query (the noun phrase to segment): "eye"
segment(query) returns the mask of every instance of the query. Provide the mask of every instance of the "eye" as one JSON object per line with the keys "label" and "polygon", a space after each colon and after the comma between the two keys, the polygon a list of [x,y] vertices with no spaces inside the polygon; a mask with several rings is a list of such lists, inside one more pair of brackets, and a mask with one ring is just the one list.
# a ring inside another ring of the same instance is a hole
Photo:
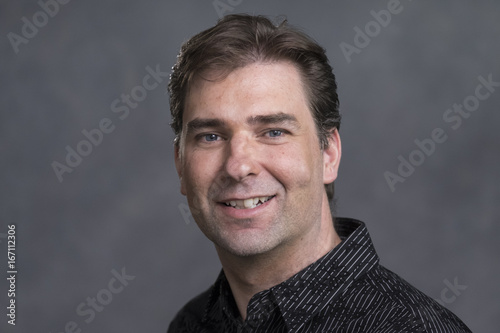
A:
{"label": "eye", "polygon": [[204,136],[203,134],[203,139],[208,142],[210,142],[217,141],[219,138],[219,136],[215,134],[205,134]]}
{"label": "eye", "polygon": [[268,132],[270,137],[278,137],[282,135],[283,133],[283,131],[282,130],[274,129]]}

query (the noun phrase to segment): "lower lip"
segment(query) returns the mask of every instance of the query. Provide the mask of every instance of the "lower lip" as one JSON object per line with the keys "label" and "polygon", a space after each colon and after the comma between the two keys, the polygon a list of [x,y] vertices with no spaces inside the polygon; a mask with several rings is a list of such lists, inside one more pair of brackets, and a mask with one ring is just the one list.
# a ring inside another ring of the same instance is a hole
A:
{"label": "lower lip", "polygon": [[237,209],[231,206],[227,206],[223,203],[219,204],[224,214],[237,219],[248,219],[256,216],[262,213],[264,209],[265,209],[274,202],[275,197],[273,197],[264,203],[253,208]]}

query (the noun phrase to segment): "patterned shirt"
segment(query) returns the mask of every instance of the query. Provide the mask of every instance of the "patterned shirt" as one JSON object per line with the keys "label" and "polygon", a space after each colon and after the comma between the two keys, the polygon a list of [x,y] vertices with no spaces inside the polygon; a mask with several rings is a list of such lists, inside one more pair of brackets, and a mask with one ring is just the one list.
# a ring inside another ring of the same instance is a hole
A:
{"label": "patterned shirt", "polygon": [[193,299],[179,312],[170,325],[168,333],[194,332],[198,333],[245,332],[253,333],[266,332],[276,333],[283,332],[378,332],[382,333],[421,332],[471,332],[458,317],[412,286],[396,274],[381,266],[365,224],[357,220],[345,218],[336,218],[336,230],[342,242],[323,257],[285,281],[267,290],[261,291],[252,297],[247,308],[247,318],[243,322],[240,316],[227,279],[222,271],[214,285],[205,292]]}

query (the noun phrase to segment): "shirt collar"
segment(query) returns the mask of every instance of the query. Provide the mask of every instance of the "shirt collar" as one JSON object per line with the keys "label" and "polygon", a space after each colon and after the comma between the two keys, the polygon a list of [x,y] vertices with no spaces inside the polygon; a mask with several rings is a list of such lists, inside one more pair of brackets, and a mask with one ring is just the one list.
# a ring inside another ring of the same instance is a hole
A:
{"label": "shirt collar", "polygon": [[[263,291],[252,297],[250,304],[255,300],[274,303],[278,307],[289,330],[297,330],[336,298],[358,278],[378,264],[379,260],[364,222],[348,218],[337,218],[335,224],[337,232],[342,242],[324,256],[289,279],[267,290]],[[229,285],[222,271],[216,282],[205,313],[205,321],[209,321],[214,313],[214,306],[225,312],[225,316],[234,317],[235,303],[230,290]],[[215,306],[217,302],[219,306]]]}
{"label": "shirt collar", "polygon": [[[379,260],[372,243],[364,222],[346,218],[336,218],[336,230],[342,242],[323,257],[289,279],[271,289],[276,297],[284,319],[289,329],[296,330],[329,304],[354,282],[358,278],[378,264]],[[304,298],[311,302],[303,302]]]}

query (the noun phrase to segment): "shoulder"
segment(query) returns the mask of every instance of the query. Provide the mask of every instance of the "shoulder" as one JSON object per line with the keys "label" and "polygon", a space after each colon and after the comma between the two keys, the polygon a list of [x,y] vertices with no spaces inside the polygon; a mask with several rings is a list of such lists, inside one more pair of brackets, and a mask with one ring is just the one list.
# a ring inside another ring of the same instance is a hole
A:
{"label": "shoulder", "polygon": [[213,286],[207,290],[194,298],[187,303],[176,315],[170,324],[167,333],[195,332],[201,332],[201,322],[203,318],[206,307],[212,292]]}
{"label": "shoulder", "polygon": [[373,331],[402,332],[470,332],[466,325],[454,314],[431,298],[420,291],[396,274],[382,266],[378,266],[356,281],[350,289],[352,294],[358,295],[362,294],[365,300],[370,300],[371,306],[367,306],[364,312],[371,321],[378,328]]}

